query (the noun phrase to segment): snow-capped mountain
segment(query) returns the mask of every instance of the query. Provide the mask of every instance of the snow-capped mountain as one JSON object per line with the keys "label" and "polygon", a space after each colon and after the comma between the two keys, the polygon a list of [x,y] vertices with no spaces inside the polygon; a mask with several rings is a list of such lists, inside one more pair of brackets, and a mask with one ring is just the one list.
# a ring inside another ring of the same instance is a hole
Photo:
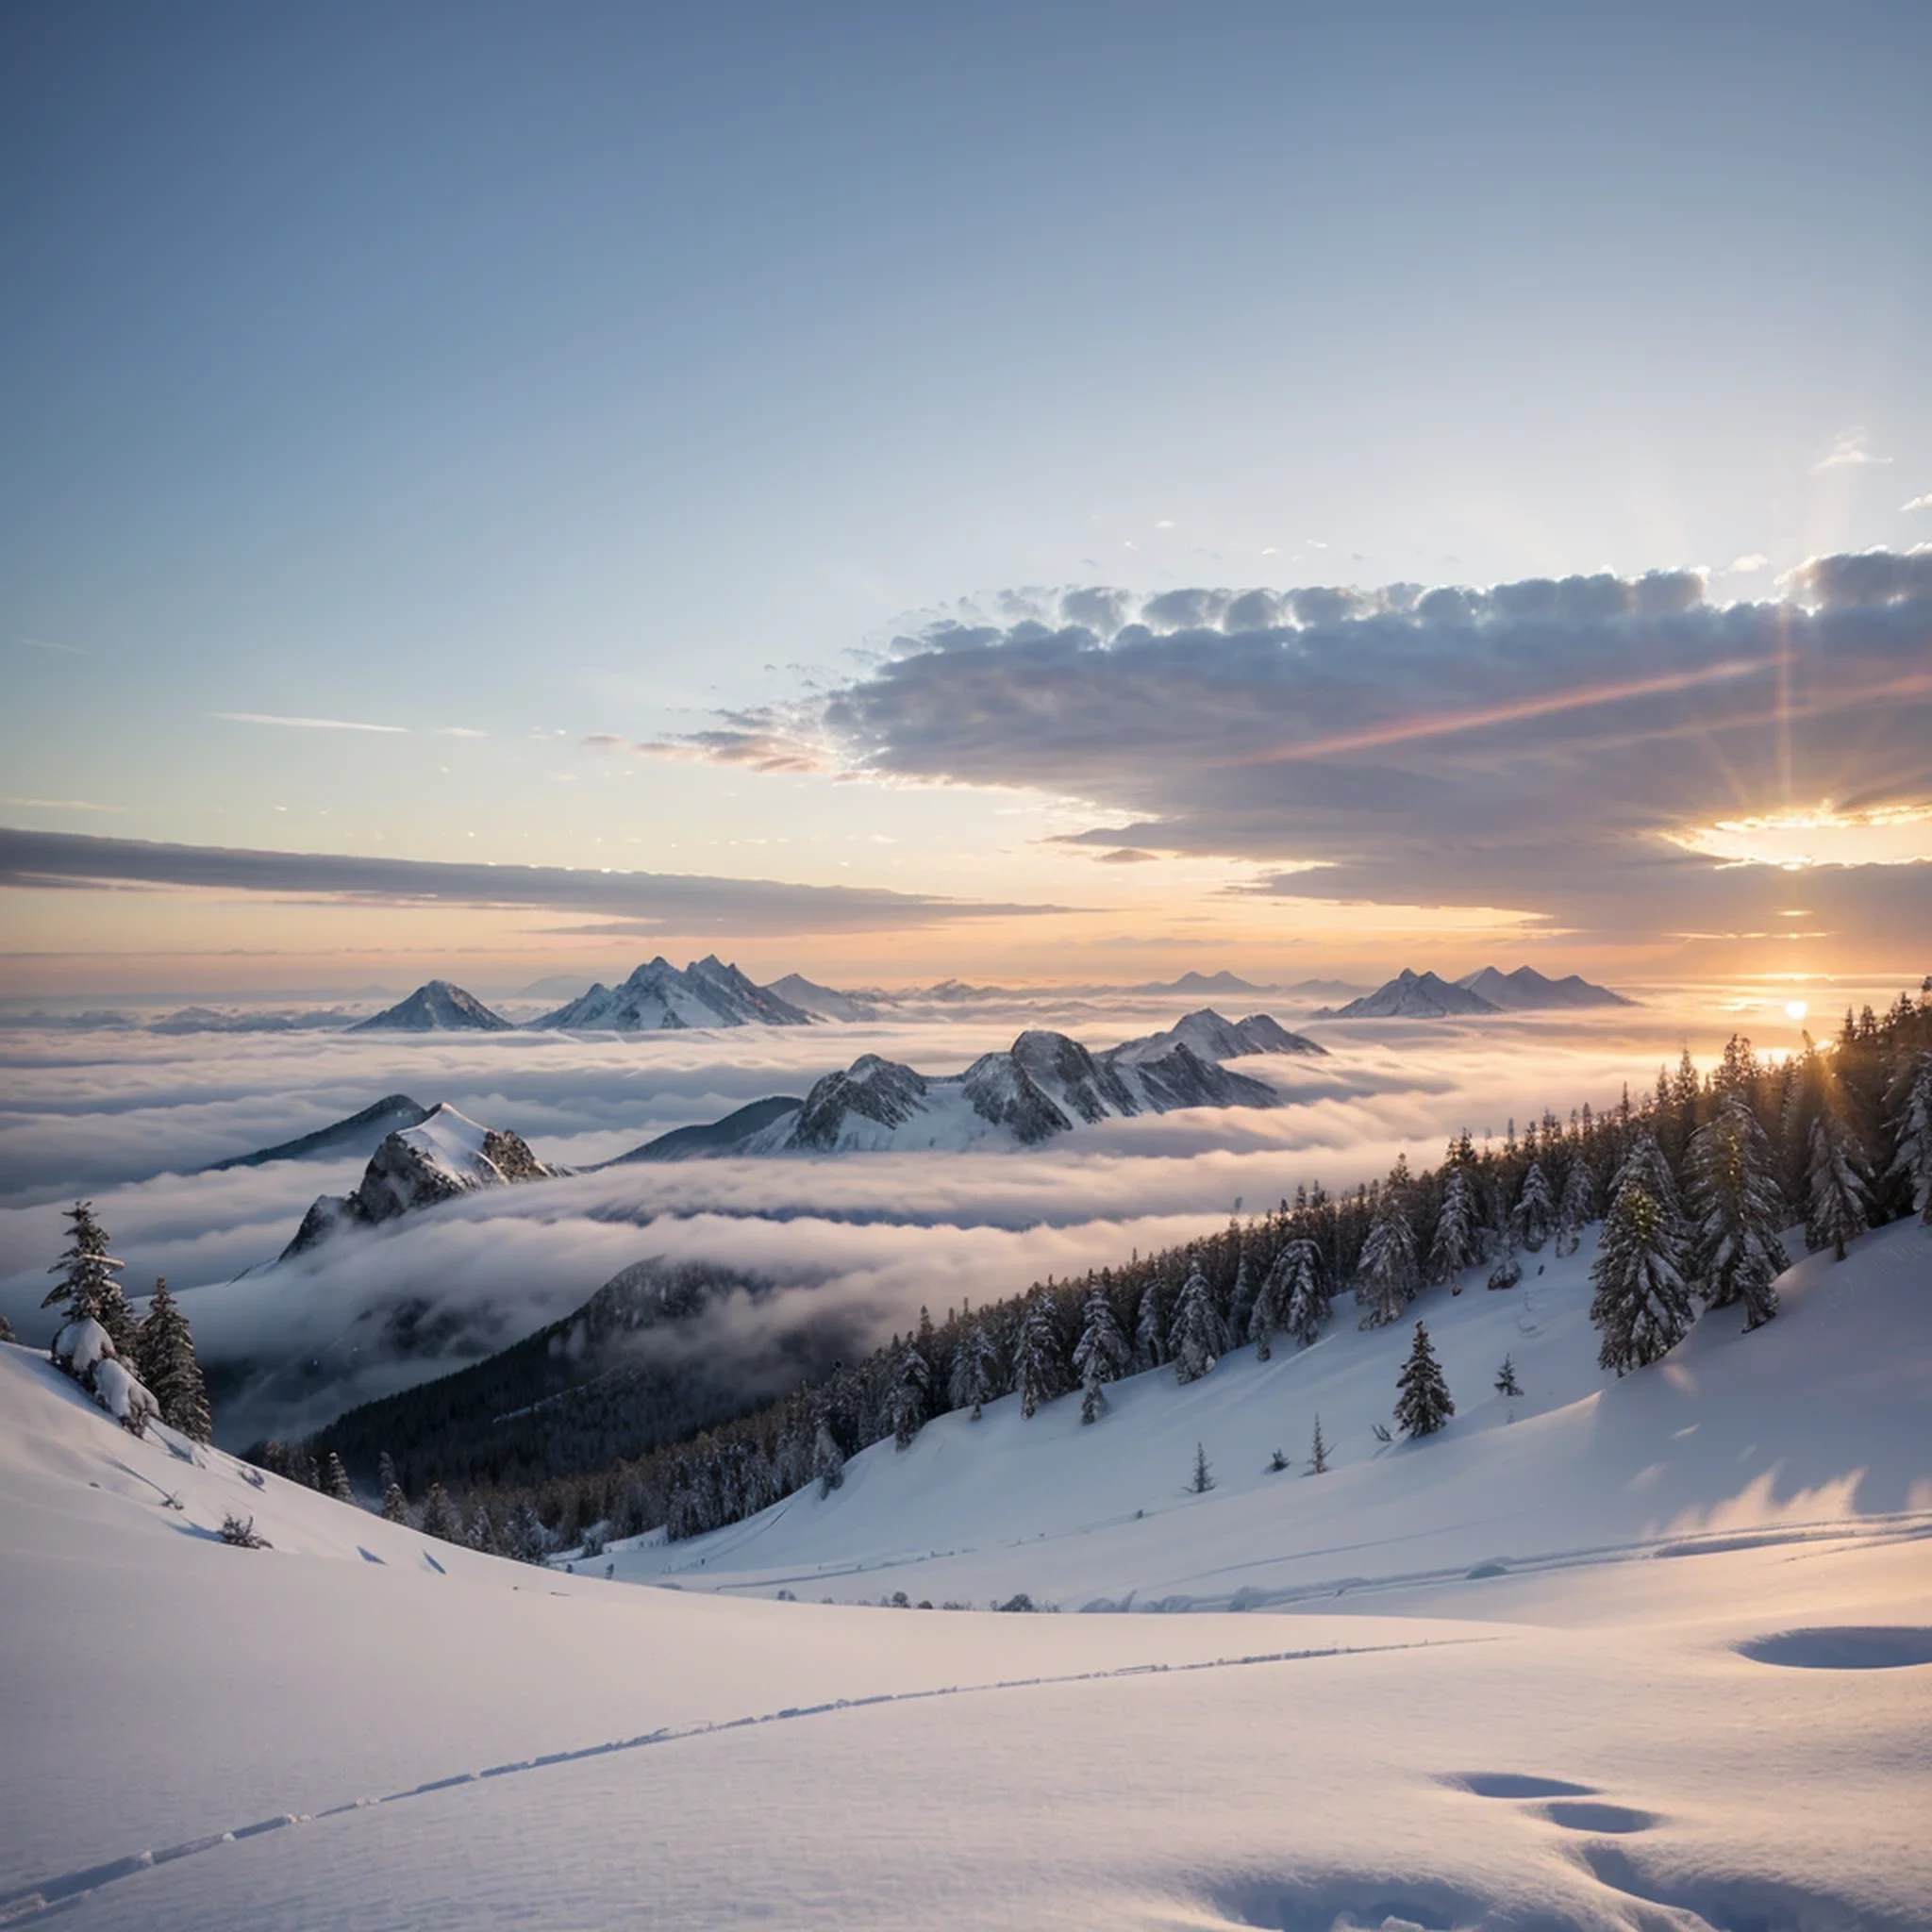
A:
{"label": "snow-capped mountain", "polygon": [[453,1030],[491,1031],[511,1030],[511,1023],[484,1005],[465,990],[446,980],[435,979],[415,990],[408,998],[348,1029],[355,1032],[384,1030],[425,1032]]}
{"label": "snow-capped mountain", "polygon": [[210,1163],[206,1172],[259,1166],[284,1160],[331,1158],[356,1155],[370,1156],[391,1133],[414,1127],[427,1120],[431,1111],[405,1094],[391,1094],[342,1120],[301,1137],[257,1151]]}
{"label": "snow-capped mountain", "polygon": [[484,1188],[551,1177],[554,1171],[538,1161],[525,1142],[513,1132],[480,1125],[443,1102],[429,1110],[417,1124],[390,1133],[376,1148],[357,1189],[346,1197],[320,1196],[311,1206],[282,1258],[303,1252],[344,1225],[373,1226],[417,1209]]}
{"label": "snow-capped mountain", "polygon": [[1312,1041],[1283,1028],[1270,1016],[1257,1013],[1231,1023],[1210,1008],[1189,1013],[1165,1031],[1128,1041],[1111,1050],[1110,1059],[1136,1063],[1161,1057],[1180,1043],[1203,1059],[1220,1060],[1259,1054],[1279,1053],[1324,1056],[1326,1051]]}
{"label": "snow-capped mountain", "polygon": [[714,954],[679,971],[660,956],[637,969],[616,989],[597,983],[575,1000],[532,1023],[537,1027],[561,1030],[630,1032],[741,1026],[745,1024],[803,1025],[811,1024],[811,1014],[772,991],[756,985],[734,965],[720,961]]}
{"label": "snow-capped mountain", "polygon": [[1033,1145],[1094,1121],[1195,1108],[1271,1108],[1284,1104],[1280,1093],[1263,1082],[1230,1073],[1180,1040],[1140,1058],[1122,1058],[1122,1048],[1097,1056],[1066,1035],[1036,1028],[1020,1034],[1009,1050],[986,1054],[958,1074],[930,1075],[871,1053],[814,1083],[803,1101],[761,1100],[715,1124],[675,1130],[620,1158],[625,1161],[676,1159],[706,1156],[969,1148],[987,1144]]}
{"label": "snow-capped mountain", "polygon": [[1551,979],[1526,964],[1506,974],[1491,965],[1459,978],[1455,984],[1504,1010],[1529,1010],[1628,1006],[1633,1002],[1574,973],[1560,979]]}
{"label": "snow-capped mountain", "polygon": [[1478,993],[1444,980],[1431,971],[1419,974],[1406,968],[1398,975],[1372,992],[1355,1000],[1338,1009],[1323,1009],[1314,1017],[1345,1019],[1382,1018],[1417,1019],[1495,1013],[1501,1008]]}
{"label": "snow-capped mountain", "polygon": [[811,1016],[824,1020],[843,1022],[867,1022],[878,1018],[878,1007],[852,994],[814,983],[794,972],[764,987],[763,991]]}
{"label": "snow-capped mountain", "polygon": [[1143,984],[1128,991],[1149,994],[1186,993],[1243,994],[1272,991],[1242,979],[1224,968],[1210,974],[1191,969],[1171,982]]}

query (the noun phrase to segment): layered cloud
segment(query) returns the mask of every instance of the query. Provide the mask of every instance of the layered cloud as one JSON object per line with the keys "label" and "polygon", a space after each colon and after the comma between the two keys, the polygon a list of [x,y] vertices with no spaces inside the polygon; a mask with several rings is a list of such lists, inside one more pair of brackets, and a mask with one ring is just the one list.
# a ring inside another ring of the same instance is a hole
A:
{"label": "layered cloud", "polygon": [[352,903],[512,908],[603,915],[625,922],[625,930],[743,937],[906,930],[967,919],[1051,911],[1052,908],[993,904],[876,889],[609,870],[447,862],[176,844],[0,827],[0,887],[162,886],[319,897]]}
{"label": "layered cloud", "polygon": [[[1819,558],[1782,581],[1777,601],[1715,604],[1695,572],[1531,580],[1491,587],[1173,591],[1146,599],[1107,587],[1006,596],[992,623],[955,615],[907,630],[874,669],[824,700],[818,726],[851,768],[884,777],[1037,789],[1090,804],[1112,822],[1071,836],[1097,852],[1168,852],[1251,859],[1263,870],[1262,891],[1324,899],[1518,908],[1565,926],[1628,935],[1762,921],[1789,891],[1757,867],[1723,876],[1680,836],[1720,821],[1801,808],[1863,811],[1932,800],[1932,548]],[[1924,929],[1932,869],[1914,867],[1881,881],[1903,931]],[[692,749],[724,757],[764,727],[740,719]],[[1851,876],[1823,889],[1826,897],[1871,899],[1874,882]]]}

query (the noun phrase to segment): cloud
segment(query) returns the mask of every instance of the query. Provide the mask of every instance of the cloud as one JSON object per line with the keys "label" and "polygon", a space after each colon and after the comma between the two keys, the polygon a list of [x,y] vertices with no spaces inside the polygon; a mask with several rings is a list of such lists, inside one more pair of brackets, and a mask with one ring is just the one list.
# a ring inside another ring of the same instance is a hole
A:
{"label": "cloud", "polygon": [[1769,558],[1761,553],[1750,553],[1735,558],[1729,567],[1729,575],[1752,575],[1761,572],[1769,566]]}
{"label": "cloud", "polygon": [[1925,493],[1911,499],[1900,507],[1903,513],[1932,508],[1932,493]]}
{"label": "cloud", "polygon": [[[1261,1212],[1303,1180],[1344,1187],[1386,1171],[1400,1149],[1426,1163],[1459,1127],[1497,1133],[1531,1110],[1612,1104],[1625,1080],[1641,1088],[1685,1041],[1708,1064],[1736,1018],[1661,1004],[1577,1020],[1507,1019],[1464,1024],[1320,1025],[1329,1060],[1244,1062],[1282,1085],[1293,1104],[1274,1111],[1190,1113],[1111,1123],[1022,1155],[902,1155],[633,1166],[478,1195],[263,1274],[315,1195],[351,1185],[359,1162],[291,1163],[216,1174],[168,1172],[289,1138],[398,1090],[524,1134],[546,1160],[588,1163],[765,1092],[791,1091],[867,1049],[929,1068],[958,1066],[1030,1024],[1062,1024],[1099,1046],[1170,1020],[1179,1005],[1113,996],[1071,1020],[1063,1005],[1013,997],[986,1020],[679,1036],[617,1044],[533,1034],[472,1038],[118,1036],[78,1054],[68,1036],[0,1038],[9,1112],[0,1126],[0,1162],[19,1191],[0,1208],[0,1306],[30,1338],[73,1191],[91,1193],[136,1294],[162,1273],[184,1297],[205,1358],[285,1364],[327,1358],[340,1377],[318,1391],[263,1386],[223,1421],[243,1437],[309,1426],[353,1401],[443,1372],[568,1312],[622,1267],[654,1254],[739,1267],[784,1285],[778,1297],[743,1320],[773,1329],[838,1313],[871,1342],[967,1295],[976,1303],[1224,1226],[1236,1199]],[[393,1345],[389,1319],[405,1307],[416,1310],[414,1354]]]}
{"label": "cloud", "polygon": [[1890,465],[1892,458],[1874,455],[1869,448],[1869,436],[1863,428],[1854,428],[1841,433],[1835,441],[1830,450],[1812,466],[1815,474],[1840,468]]}
{"label": "cloud", "polygon": [[81,646],[21,634],[14,641],[23,647],[52,654],[74,656],[86,656],[92,655]]}
{"label": "cloud", "polygon": [[111,814],[125,812],[128,808],[74,799],[49,799],[15,796],[0,796],[0,805],[29,808]]}
{"label": "cloud", "polygon": [[395,725],[319,718],[246,712],[215,711],[208,715],[222,721],[277,727],[358,732],[389,735],[408,735],[408,728]]}
{"label": "cloud", "polygon": [[[1099,849],[1154,850],[1256,861],[1282,879],[1287,862],[1322,865],[1321,899],[1514,909],[1568,926],[1635,941],[1694,926],[1678,903],[1711,869],[1667,847],[1670,831],[1822,800],[1864,808],[1932,799],[1931,548],[1818,557],[1787,575],[1774,600],[1715,604],[1699,573],[1679,570],[1468,586],[1169,591],[1143,600],[1111,589],[1042,593],[1004,626],[948,619],[904,631],[884,661],[824,699],[816,729],[856,774],[1036,790],[1086,804],[1103,823],[1074,838]],[[1918,883],[1893,874],[1881,889],[1917,903]],[[1882,890],[1869,878],[1845,888],[1852,897]]]}
{"label": "cloud", "polygon": [[976,902],[891,891],[687,874],[432,861],[172,844],[0,827],[0,888],[142,883],[232,891],[307,894],[373,904],[523,908],[616,916],[679,935],[758,936],[908,929],[958,920],[1057,911],[1060,908]]}
{"label": "cloud", "polygon": [[458,725],[451,725],[437,728],[436,735],[461,740],[480,740],[488,738],[489,734],[486,730]]}

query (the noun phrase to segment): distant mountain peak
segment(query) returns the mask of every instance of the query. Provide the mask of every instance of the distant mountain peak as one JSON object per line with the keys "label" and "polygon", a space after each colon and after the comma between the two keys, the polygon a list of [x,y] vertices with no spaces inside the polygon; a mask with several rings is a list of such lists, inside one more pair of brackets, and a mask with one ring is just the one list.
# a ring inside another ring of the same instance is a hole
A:
{"label": "distant mountain peak", "polygon": [[461,987],[441,978],[427,981],[401,1002],[347,1029],[356,1032],[377,1030],[422,1032],[459,1030],[479,1031],[511,1030],[511,1023],[492,1010]]}
{"label": "distant mountain peak", "polygon": [[531,1023],[535,1027],[554,1030],[641,1032],[742,1026],[746,1024],[802,1025],[811,1024],[811,1013],[754,984],[737,966],[721,960],[713,954],[678,970],[660,955],[640,966],[615,990],[598,982],[574,1000]]}

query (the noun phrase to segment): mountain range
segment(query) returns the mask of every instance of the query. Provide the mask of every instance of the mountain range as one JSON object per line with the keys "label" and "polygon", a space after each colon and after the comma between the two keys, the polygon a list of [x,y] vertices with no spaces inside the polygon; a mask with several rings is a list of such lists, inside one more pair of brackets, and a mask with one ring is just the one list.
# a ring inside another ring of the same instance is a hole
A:
{"label": "mountain range", "polygon": [[1630,1003],[1622,996],[1573,974],[1554,981],[1525,964],[1507,974],[1489,966],[1451,982],[1433,973],[1406,969],[1378,989],[1341,1008],[1321,1009],[1312,1017],[1341,1019],[1431,1019],[1521,1011],[1626,1006]]}
{"label": "mountain range", "polygon": [[641,966],[614,990],[597,982],[581,995],[532,1023],[539,1029],[638,1032],[749,1024],[803,1025],[811,1024],[812,1014],[772,991],[756,986],[737,966],[721,961],[713,954],[678,971],[660,956]]}
{"label": "mountain range", "polygon": [[986,1054],[958,1074],[929,1075],[871,1053],[816,1082],[802,1100],[771,1095],[714,1123],[675,1130],[619,1157],[620,1162],[670,1160],[720,1156],[964,1148],[991,1141],[1030,1146],[1095,1121],[1196,1108],[1274,1108],[1285,1103],[1275,1088],[1221,1067],[1220,1059],[1261,1053],[1323,1054],[1323,1049],[1259,1014],[1234,1024],[1204,1008],[1168,1029],[1096,1055],[1063,1033],[1029,1028],[1007,1051]]}

